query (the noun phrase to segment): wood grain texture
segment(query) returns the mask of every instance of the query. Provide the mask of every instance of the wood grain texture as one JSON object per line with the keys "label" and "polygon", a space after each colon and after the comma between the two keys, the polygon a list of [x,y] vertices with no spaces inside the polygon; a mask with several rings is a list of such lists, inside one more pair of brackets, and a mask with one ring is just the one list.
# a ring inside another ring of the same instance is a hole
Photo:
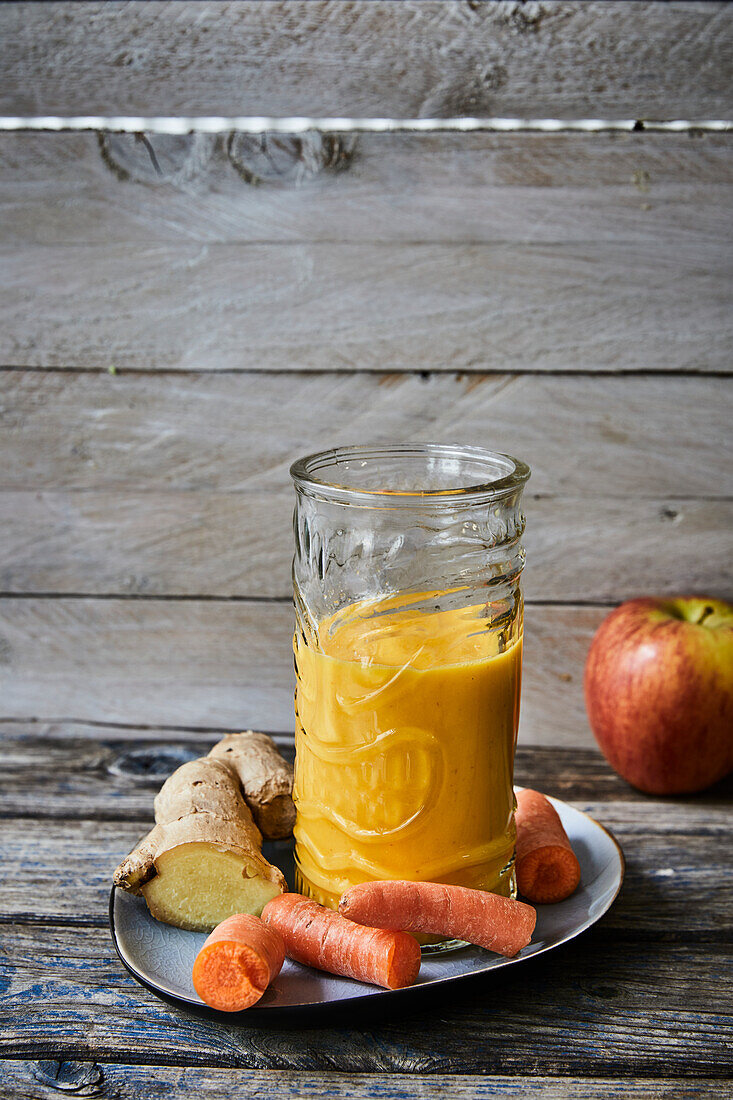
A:
{"label": "wood grain texture", "polygon": [[[401,1001],[397,1014],[381,1007],[321,1021],[301,1021],[299,1027],[259,1027],[187,1011],[160,1002],[123,972],[105,928],[43,927],[44,951],[38,951],[39,929],[28,925],[3,925],[6,991],[2,999],[8,1015],[2,1049],[7,1057],[46,1056],[83,1059],[147,1061],[153,1053],[157,1063],[189,1063],[277,1070],[421,1073],[479,1073],[611,1076],[716,1076],[724,1080],[731,1068],[729,997],[732,985],[725,954],[712,943],[685,946],[648,942],[640,952],[609,932],[604,923],[574,942],[527,965],[455,987],[419,1001]],[[714,987],[717,1004],[709,1001]]]}
{"label": "wood grain texture", "polygon": [[[614,830],[628,855],[624,890],[600,925],[565,947],[507,975],[465,983],[436,997],[402,1003],[398,1014],[369,1011],[263,1028],[183,1010],[161,1002],[133,982],[116,959],[105,922],[110,869],[148,824],[154,785],[133,779],[128,757],[143,748],[163,754],[205,748],[213,738],[178,730],[176,742],[155,740],[159,731],[140,731],[132,746],[125,731],[4,725],[0,803],[6,815],[13,811],[6,797],[12,789],[25,805],[23,817],[3,817],[3,876],[0,891],[0,1006],[5,1018],[1,1051],[6,1058],[62,1059],[64,1065],[4,1066],[8,1096],[44,1096],[59,1083],[85,1082],[90,1095],[157,1096],[147,1088],[148,1073],[173,1096],[195,1087],[199,1076],[183,1077],[181,1067],[200,1065],[267,1071],[270,1085],[296,1088],[294,1073],[318,1074],[318,1087],[339,1096],[347,1084],[334,1073],[369,1073],[368,1082],[349,1077],[352,1095],[403,1096],[418,1073],[418,1095],[427,1095],[432,1074],[461,1074],[456,1095],[470,1095],[470,1074],[502,1074],[493,1095],[544,1094],[593,1096],[597,1078],[631,1080],[649,1087],[627,1095],[681,1095],[656,1080],[684,1078],[692,1097],[697,1076],[721,1096],[731,1069],[730,973],[725,964],[731,935],[731,853],[728,845],[729,817],[724,792],[712,792],[700,799],[652,799],[633,794],[591,752],[519,752],[525,777],[566,778],[578,804]],[[206,1067],[200,1093],[214,1096],[230,1079]],[[149,1063],[152,1051],[157,1066],[138,1065],[123,1084],[114,1062]],[[625,1096],[623,1082],[603,1094]],[[400,1073],[400,1082],[370,1076]],[[74,1059],[98,1061],[87,1066],[69,1064]],[[249,1093],[260,1078],[247,1074]],[[158,1071],[160,1062],[181,1068]]]}
{"label": "wood grain texture", "polygon": [[[613,830],[626,855],[627,869],[623,892],[598,929],[602,937],[619,936],[638,944],[637,957],[649,942],[671,942],[683,948],[704,940],[724,946],[733,934],[733,919],[731,915],[733,860],[728,843],[729,819],[723,800],[715,810],[673,804],[672,800],[650,803],[576,801],[577,806]],[[111,820],[81,817],[72,811],[66,818],[3,817],[3,880],[0,895],[0,920],[105,928],[113,870],[150,826],[152,813],[135,820]],[[126,797],[123,787],[110,783],[109,800],[123,805]],[[155,792],[148,787],[149,806]]]}
{"label": "wood grain texture", "polygon": [[[676,942],[683,950],[696,942],[709,941],[724,946],[733,936],[732,901],[733,858],[728,841],[729,817],[723,799],[716,809],[660,800],[638,803],[577,800],[576,805],[613,831],[625,852],[627,865],[623,891],[597,931],[601,939],[617,935],[636,944],[633,955],[638,959],[649,943]],[[152,814],[129,821],[121,814],[118,820],[81,817],[72,811],[66,818],[3,817],[3,880],[0,895],[0,920],[106,928],[108,903],[113,870],[151,826]],[[123,806],[126,800],[125,784],[109,783],[109,801]],[[150,806],[155,792],[150,786],[146,792]],[[63,890],[58,875],[63,874]]]}
{"label": "wood grain texture", "polygon": [[[90,731],[80,738],[76,724],[45,728],[3,724],[3,771],[0,783],[0,806],[3,819],[4,865],[0,907],[0,920],[59,921],[74,925],[103,926],[106,920],[105,900],[113,867],[151,823],[153,795],[170,772],[182,762],[209,748],[217,735],[180,734],[161,740],[159,732],[139,730],[134,743],[113,729]],[[728,832],[729,785],[723,784],[699,797],[683,799],[643,798],[614,775],[596,751],[519,748],[516,780],[566,798],[613,830],[627,854],[627,877],[622,896],[604,921],[603,929],[642,941],[662,939],[683,944],[713,937],[721,942],[732,934],[730,865],[733,854],[724,842]],[[64,861],[64,888],[59,890],[57,879],[64,852],[74,850],[76,859]],[[713,875],[717,888],[708,890]]]}
{"label": "wood grain texture", "polygon": [[659,500],[689,497],[733,498],[733,476],[727,450],[733,416],[733,389],[727,379],[688,377],[420,376],[388,374],[242,375],[103,374],[0,371],[0,489],[46,492],[70,489],[100,492],[200,491],[231,494],[234,508],[239,494],[290,492],[289,465],[299,455],[344,443],[425,440],[474,443],[520,456],[533,467],[526,495]]}
{"label": "wood grain texture", "polygon": [[[28,1100],[65,1091],[104,1097],[333,1095],[374,1096],[723,1097],[732,1072],[730,782],[694,799],[644,799],[613,774],[596,749],[585,718],[580,677],[588,644],[609,603],[646,589],[706,588],[731,596],[733,489],[730,460],[731,234],[733,171],[729,139],[642,136],[360,137],[334,169],[300,180],[274,144],[258,156],[271,180],[253,187],[241,139],[152,139],[19,135],[0,137],[0,366],[0,408],[0,813],[4,849],[0,891],[0,1055],[0,1082],[0,1093]],[[535,468],[528,492],[526,670],[517,780],[569,799],[615,831],[628,857],[625,887],[609,914],[590,933],[528,966],[402,1008],[265,1029],[178,1010],[134,984],[115,956],[105,923],[111,870],[151,821],[152,796],[163,775],[229,729],[260,725],[288,745],[292,729],[289,462],[299,454],[341,442],[427,438],[470,441],[521,455]],[[3,53],[0,110],[290,113],[730,116],[733,10],[722,4],[533,3],[255,3],[2,4]]]}
{"label": "wood grain texture", "polygon": [[[733,145],[729,136],[629,134],[570,135],[508,134],[361,135],[339,171],[325,171],[296,185],[289,178],[288,145],[281,151],[274,137],[261,139],[284,176],[253,187],[240,174],[251,162],[232,141],[199,135],[180,137],[109,135],[101,142],[95,134],[0,134],[0,226],[4,243],[22,248],[33,245],[175,245],[183,243],[404,243],[616,244],[666,246],[694,259],[706,243],[732,239]],[[306,170],[308,151],[291,159]]]}
{"label": "wood grain texture", "polygon": [[[287,597],[291,594],[291,544],[292,490],[231,494],[208,491],[0,491],[0,590],[9,593],[192,595]],[[600,500],[583,497],[539,497],[529,495],[524,509],[527,517],[525,591],[528,600],[583,601],[618,601],[644,591],[673,595],[682,590],[733,595],[733,501],[656,499]]]}
{"label": "wood grain texture", "polygon": [[197,244],[35,245],[0,248],[0,364],[11,366],[162,369],[373,370],[629,371],[729,372],[733,324],[730,241],[710,239],[683,250],[661,238],[644,242],[529,244]]}
{"label": "wood grain texture", "polygon": [[617,2],[516,4],[447,2],[291,2],[285,3],[129,3],[123,7],[98,3],[2,6],[2,31],[6,44],[1,108],[5,113],[291,114],[426,116],[501,114],[526,116],[729,117],[732,101],[727,75],[731,66],[730,11],[720,4],[633,5]]}
{"label": "wood grain texture", "polygon": [[[11,597],[0,600],[0,717],[33,718],[65,718],[122,723],[244,728],[248,726],[284,731],[293,729],[292,607],[287,603],[189,600],[52,599]],[[532,606],[526,612],[522,715],[519,734],[524,743],[592,746],[582,696],[582,668],[592,635],[608,609],[566,606]]]}
{"label": "wood grain texture", "polygon": [[[181,763],[207,753],[225,731],[211,732],[91,726],[80,723],[0,723],[4,767],[0,773],[0,817],[68,818],[70,804],[78,816],[98,820],[152,822],[152,798],[167,777]],[[613,771],[597,750],[519,744],[515,762],[515,782],[585,806],[591,804],[602,818],[605,811],[602,803],[611,802],[615,827],[621,825],[628,836],[636,826],[637,831],[668,829],[680,833],[696,831],[704,821],[706,829],[720,829],[724,823],[733,779],[697,797],[681,814],[677,803],[657,799],[640,802],[640,795]],[[295,751],[291,734],[274,734],[281,751],[292,760]]]}
{"label": "wood grain texture", "polygon": [[59,1095],[59,1081],[89,1081],[90,1094],[105,1100],[173,1100],[194,1094],[204,1100],[231,1100],[255,1096],[259,1100],[275,1100],[287,1096],[322,1098],[326,1089],[333,1099],[403,1100],[407,1096],[420,1100],[441,1100],[447,1095],[461,1100],[495,1097],[540,1097],[544,1100],[637,1100],[673,1100],[725,1095],[723,1083],[710,1079],[689,1079],[683,1082],[670,1078],[629,1081],[608,1078],[591,1080],[586,1077],[551,1077],[462,1075],[366,1074],[329,1072],[317,1075],[294,1071],[249,1070],[244,1079],[240,1070],[194,1067],[125,1065],[112,1063],[35,1061],[7,1060],[0,1063],[0,1080],[6,1100],[45,1100]]}

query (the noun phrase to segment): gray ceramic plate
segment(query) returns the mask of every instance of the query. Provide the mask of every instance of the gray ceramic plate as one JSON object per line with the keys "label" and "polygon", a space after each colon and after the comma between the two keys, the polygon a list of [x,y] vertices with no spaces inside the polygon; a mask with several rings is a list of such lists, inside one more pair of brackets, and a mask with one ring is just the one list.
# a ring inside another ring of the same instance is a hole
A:
{"label": "gray ceramic plate", "polygon": [[[514,958],[508,959],[475,947],[462,948],[443,955],[424,955],[417,984],[406,990],[389,991],[345,978],[334,977],[287,960],[279,976],[255,1007],[246,1011],[248,1020],[256,1015],[270,1019],[285,1011],[326,1006],[342,1001],[354,1002],[382,998],[392,998],[442,983],[524,962],[574,938],[601,918],[618,895],[624,875],[624,858],[620,847],[611,834],[587,815],[558,800],[552,799],[582,867],[581,885],[573,896],[560,904],[538,907],[538,919],[532,942]],[[154,921],[142,899],[113,888],[110,904],[110,920],[113,942],[122,961],[135,978],[154,991],[190,1005],[204,1006],[194,990],[191,977],[193,962],[207,935],[188,932]],[[282,869],[292,884],[292,848],[289,843],[265,845],[265,855]]]}

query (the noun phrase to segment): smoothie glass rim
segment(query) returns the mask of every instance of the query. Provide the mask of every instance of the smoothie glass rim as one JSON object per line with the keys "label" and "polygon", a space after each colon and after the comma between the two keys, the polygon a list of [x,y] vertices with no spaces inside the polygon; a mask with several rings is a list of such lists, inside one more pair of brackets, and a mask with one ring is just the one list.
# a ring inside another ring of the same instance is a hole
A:
{"label": "smoothie glass rim", "polygon": [[[506,453],[466,444],[415,443],[358,444],[325,449],[299,458],[290,466],[290,475],[297,489],[316,498],[336,503],[371,505],[386,507],[414,506],[422,501],[431,505],[454,507],[458,504],[489,503],[521,490],[531,474],[527,464]],[[441,460],[470,466],[474,472],[477,467],[485,466],[486,475],[466,485],[424,488],[363,488],[356,484],[349,484],[341,477],[332,480],[320,475],[330,470],[349,473],[349,463],[361,462],[363,467],[369,460],[404,461],[405,466],[420,459],[425,459],[425,474],[429,473],[428,462]]]}

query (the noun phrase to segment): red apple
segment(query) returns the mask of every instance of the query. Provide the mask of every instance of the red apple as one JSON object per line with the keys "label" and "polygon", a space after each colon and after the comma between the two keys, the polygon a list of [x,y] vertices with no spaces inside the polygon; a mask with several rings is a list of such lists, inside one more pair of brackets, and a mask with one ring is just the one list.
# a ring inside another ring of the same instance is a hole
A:
{"label": "red apple", "polygon": [[591,727],[607,760],[619,774],[640,790],[657,795],[699,791],[725,777],[733,767],[733,606],[722,600],[699,597],[633,599],[621,605],[604,620],[592,641],[585,668],[585,699]]}

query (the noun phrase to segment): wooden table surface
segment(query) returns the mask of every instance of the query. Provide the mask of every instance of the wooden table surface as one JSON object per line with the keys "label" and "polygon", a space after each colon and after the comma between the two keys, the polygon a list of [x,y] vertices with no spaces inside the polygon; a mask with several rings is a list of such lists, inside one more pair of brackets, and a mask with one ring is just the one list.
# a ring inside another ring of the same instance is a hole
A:
{"label": "wooden table surface", "polygon": [[121,1098],[171,1096],[440,1096],[448,1087],[453,1095],[640,1096],[723,1096],[733,1067],[730,957],[733,866],[728,786],[694,798],[661,799],[642,797],[612,773],[597,751],[532,747],[518,751],[516,781],[539,787],[590,813],[614,832],[626,853],[627,873],[622,893],[608,914],[582,937],[525,966],[469,980],[391,1009],[387,1006],[267,1026],[225,1020],[165,1003],[136,983],[120,964],[110,940],[107,909],[112,869],[152,820],[152,798],[162,776],[193,753],[206,751],[216,737],[170,730],[8,723],[3,726],[0,786],[4,854],[0,892],[4,1034],[0,1079],[3,1097],[46,1097],[68,1089],[79,1095]]}
{"label": "wooden table surface", "polygon": [[[393,133],[120,135],[101,119],[96,133],[0,133],[0,798],[1,1098],[47,1098],[61,1092],[126,1100],[164,1097],[376,1096],[719,1097],[731,1094],[731,892],[730,785],[693,799],[645,799],[612,774],[595,749],[582,702],[582,667],[591,637],[611,605],[639,593],[733,593],[731,423],[733,132],[703,131],[701,121],[732,119],[733,6],[717,3],[496,3],[479,0],[330,0],[0,4],[0,112],[10,115],[497,117],[595,122],[582,132]],[[195,1014],[155,999],[122,969],[108,936],[107,905],[112,869],[151,822],[153,792],[170,769],[232,728],[292,732],[290,464],[298,455],[344,443],[425,440],[486,445],[529,462],[524,676],[517,778],[586,809],[617,835],[627,857],[626,885],[610,912],[584,936],[536,960],[398,1006],[268,1028]],[[690,132],[649,133],[647,119],[698,120]],[[639,120],[633,132],[620,134],[601,120]]]}

